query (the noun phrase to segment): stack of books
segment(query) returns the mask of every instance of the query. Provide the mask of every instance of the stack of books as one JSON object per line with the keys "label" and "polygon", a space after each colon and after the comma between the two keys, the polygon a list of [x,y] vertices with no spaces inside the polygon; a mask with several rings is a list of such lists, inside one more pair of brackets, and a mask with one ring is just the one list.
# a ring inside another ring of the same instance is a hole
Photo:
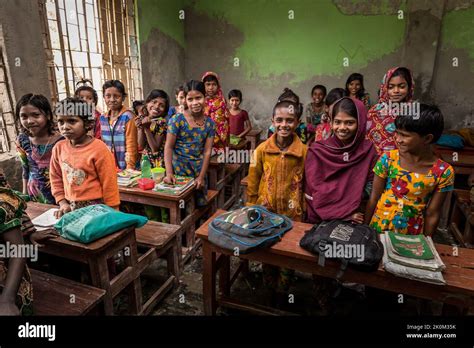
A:
{"label": "stack of books", "polygon": [[175,176],[176,180],[176,184],[167,184],[163,182],[161,182],[156,185],[155,186],[154,191],[161,193],[175,195],[179,195],[184,192],[192,186],[194,185],[194,178],[190,177],[180,176]]}
{"label": "stack of books", "polygon": [[387,230],[384,235],[381,236],[381,240],[384,245],[384,253],[383,260],[384,268],[389,272],[398,276],[421,281],[436,284],[444,284],[446,283],[441,272],[446,268],[438,253],[431,238],[423,235],[406,235],[395,233]]}
{"label": "stack of books", "polygon": [[126,169],[117,173],[117,181],[119,186],[132,187],[137,185],[137,181],[141,176],[141,171],[134,170],[130,169]]}

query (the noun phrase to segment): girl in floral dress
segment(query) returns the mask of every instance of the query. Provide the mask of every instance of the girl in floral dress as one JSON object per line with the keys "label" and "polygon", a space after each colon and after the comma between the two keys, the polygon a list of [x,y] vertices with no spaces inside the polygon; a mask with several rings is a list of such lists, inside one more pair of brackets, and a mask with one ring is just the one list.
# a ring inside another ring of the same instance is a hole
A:
{"label": "girl in floral dress", "polygon": [[395,139],[398,149],[383,153],[373,169],[375,174],[372,193],[366,209],[365,222],[380,233],[387,231],[416,235],[420,234],[431,235],[436,231],[439,222],[441,209],[448,191],[453,190],[454,180],[454,170],[449,164],[436,157],[431,148],[431,144],[435,143],[441,135],[444,127],[443,117],[438,107],[421,104],[419,118],[413,117],[398,117],[395,121],[396,128]]}

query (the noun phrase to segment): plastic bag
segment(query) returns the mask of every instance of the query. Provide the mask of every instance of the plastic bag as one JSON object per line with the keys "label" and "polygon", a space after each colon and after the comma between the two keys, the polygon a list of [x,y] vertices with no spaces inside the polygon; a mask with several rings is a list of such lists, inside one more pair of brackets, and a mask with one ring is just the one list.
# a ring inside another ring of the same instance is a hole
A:
{"label": "plastic bag", "polygon": [[130,226],[140,227],[147,223],[148,219],[145,217],[133,214],[129,214],[118,211],[108,206],[101,204],[93,205],[78,209],[64,215],[54,226],[63,238],[83,243],[90,243],[96,240]]}

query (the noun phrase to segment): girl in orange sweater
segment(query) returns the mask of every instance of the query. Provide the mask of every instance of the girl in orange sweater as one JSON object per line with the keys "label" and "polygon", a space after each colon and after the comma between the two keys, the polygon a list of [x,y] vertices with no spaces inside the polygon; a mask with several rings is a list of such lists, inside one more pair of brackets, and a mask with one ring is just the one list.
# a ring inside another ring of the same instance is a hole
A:
{"label": "girl in orange sweater", "polygon": [[114,156],[103,142],[87,134],[93,125],[94,119],[93,111],[90,105],[77,98],[67,98],[58,104],[56,111],[59,130],[66,139],[57,143],[53,150],[50,167],[50,173],[52,194],[60,207],[57,213],[58,218],[72,210],[94,204],[104,204],[117,209],[120,203],[116,174]]}

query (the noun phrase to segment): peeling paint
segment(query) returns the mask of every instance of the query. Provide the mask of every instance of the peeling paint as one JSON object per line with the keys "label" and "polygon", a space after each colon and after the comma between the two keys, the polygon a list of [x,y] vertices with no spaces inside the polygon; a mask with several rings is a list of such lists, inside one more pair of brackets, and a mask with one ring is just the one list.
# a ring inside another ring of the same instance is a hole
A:
{"label": "peeling paint", "polygon": [[[344,58],[348,58],[350,66],[355,70],[365,67],[372,61],[397,50],[402,45],[405,29],[405,21],[397,19],[397,15],[379,15],[375,16],[353,15],[343,15],[330,0],[320,1],[302,0],[297,2],[289,0],[270,1],[240,0],[238,5],[232,0],[201,0],[197,2],[187,2],[192,9],[215,20],[225,21],[234,26],[245,35],[243,44],[235,49],[235,57],[239,58],[240,65],[248,79],[265,79],[290,73],[289,83],[296,83],[306,80],[308,76],[323,75],[339,75],[345,73]],[[231,66],[234,57],[229,57],[229,69]],[[294,13],[294,19],[290,18]]]}
{"label": "peeling paint", "polygon": [[463,49],[467,51],[469,56],[471,59],[470,66],[470,70],[474,72],[474,7],[463,10],[453,11],[446,13],[443,19],[442,32],[442,49],[446,50],[453,47]]}
{"label": "peeling paint", "polygon": [[148,40],[151,31],[155,28],[159,28],[164,33],[176,41],[181,47],[185,48],[184,29],[184,24],[183,20],[179,18],[180,11],[184,9],[183,2],[179,0],[138,0],[139,16],[140,42],[142,43]]}

